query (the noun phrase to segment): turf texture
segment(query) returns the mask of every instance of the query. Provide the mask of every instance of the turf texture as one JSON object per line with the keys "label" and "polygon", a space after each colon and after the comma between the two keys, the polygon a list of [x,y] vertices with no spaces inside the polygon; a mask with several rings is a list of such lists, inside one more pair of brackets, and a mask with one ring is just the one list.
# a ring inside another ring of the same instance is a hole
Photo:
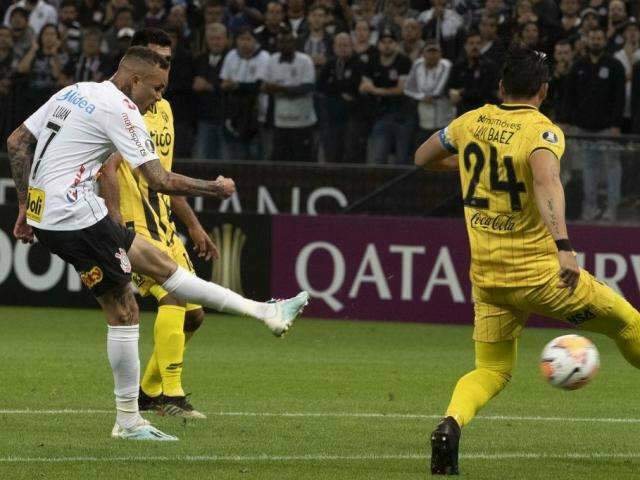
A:
{"label": "turf texture", "polygon": [[[210,416],[198,422],[147,415],[158,427],[181,438],[178,443],[120,442],[108,437],[114,420],[111,372],[106,357],[106,327],[100,311],[0,307],[0,479],[326,479],[427,479],[428,436],[446,405],[457,378],[473,367],[473,347],[470,327],[315,320],[301,319],[284,340],[274,338],[263,325],[251,320],[210,315],[187,349],[183,379],[195,407]],[[640,374],[624,362],[611,340],[590,334],[601,352],[601,371],[593,382],[582,390],[571,392],[556,390],[542,382],[536,361],[546,341],[567,331],[528,328],[521,339],[517,369],[510,386],[489,404],[463,433],[461,479],[640,479],[640,451],[638,447]],[[142,317],[140,349],[143,367],[151,349],[153,314],[145,313]]]}

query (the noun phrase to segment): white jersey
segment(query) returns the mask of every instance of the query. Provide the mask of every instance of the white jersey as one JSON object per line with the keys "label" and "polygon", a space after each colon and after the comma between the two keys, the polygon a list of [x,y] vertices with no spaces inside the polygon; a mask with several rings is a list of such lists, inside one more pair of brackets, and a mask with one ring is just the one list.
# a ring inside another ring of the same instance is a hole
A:
{"label": "white jersey", "polygon": [[108,213],[104,200],[94,192],[97,175],[102,165],[115,150],[119,151],[133,169],[146,162],[158,158],[141,114],[135,104],[111,82],[83,82],[64,88],[50,98],[46,103],[24,122],[25,127],[38,139],[29,179],[29,195],[27,205],[27,223],[43,230],[77,230],[89,227],[104,218]]}

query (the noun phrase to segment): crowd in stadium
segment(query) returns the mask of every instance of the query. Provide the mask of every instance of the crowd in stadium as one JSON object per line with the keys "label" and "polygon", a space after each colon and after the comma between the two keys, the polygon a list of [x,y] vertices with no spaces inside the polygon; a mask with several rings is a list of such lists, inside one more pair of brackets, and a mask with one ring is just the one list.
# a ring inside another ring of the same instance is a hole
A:
{"label": "crowd in stadium", "polygon": [[0,123],[3,148],[7,134],[59,88],[78,81],[99,81],[110,78],[137,27],[162,27],[173,37],[172,68],[166,98],[172,102],[175,119],[175,154],[177,158],[248,159],[409,164],[415,145],[458,115],[488,102],[498,102],[498,81],[501,63],[510,44],[516,40],[548,54],[551,67],[550,93],[543,110],[569,132],[605,135],[640,132],[640,32],[635,20],[637,2],[593,0],[586,4],[576,0],[417,0],[279,0],[109,0],[21,0],[15,3],[0,0],[0,10],[5,24],[0,29]]}

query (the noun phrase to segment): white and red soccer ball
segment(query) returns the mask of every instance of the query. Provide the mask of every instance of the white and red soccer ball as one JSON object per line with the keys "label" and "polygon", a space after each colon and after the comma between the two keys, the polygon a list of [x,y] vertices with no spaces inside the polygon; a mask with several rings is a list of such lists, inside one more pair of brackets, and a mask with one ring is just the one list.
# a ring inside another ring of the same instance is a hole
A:
{"label": "white and red soccer ball", "polygon": [[540,360],[540,369],[544,378],[553,386],[564,389],[573,390],[583,387],[595,376],[599,368],[599,353],[592,341],[579,335],[571,334],[555,338],[544,347]]}

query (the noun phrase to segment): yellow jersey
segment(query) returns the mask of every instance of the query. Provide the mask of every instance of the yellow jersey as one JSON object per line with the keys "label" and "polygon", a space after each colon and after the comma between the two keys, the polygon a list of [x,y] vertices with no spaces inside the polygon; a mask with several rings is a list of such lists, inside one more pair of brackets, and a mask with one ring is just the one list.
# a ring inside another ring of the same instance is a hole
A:
{"label": "yellow jersey", "polygon": [[470,242],[471,256],[470,274],[472,283],[482,288],[534,286],[544,284],[558,272],[557,249],[553,238],[547,229],[536,205],[533,188],[533,176],[528,159],[537,149],[548,149],[560,160],[566,145],[562,131],[533,106],[504,104],[500,105],[487,105],[467,113],[452,121],[439,135],[443,146],[458,156],[466,225]]}
{"label": "yellow jersey", "polygon": [[[156,192],[150,189],[144,177],[130,168],[129,163],[122,161],[118,169],[118,179],[120,195],[120,212],[127,227],[146,237],[171,245],[176,231],[175,225],[171,219],[171,203],[170,196]],[[163,99],[154,105],[144,116],[146,126],[154,143],[154,147],[162,165],[167,171],[171,171],[172,167],[174,143],[174,125],[171,107],[167,100]]]}

